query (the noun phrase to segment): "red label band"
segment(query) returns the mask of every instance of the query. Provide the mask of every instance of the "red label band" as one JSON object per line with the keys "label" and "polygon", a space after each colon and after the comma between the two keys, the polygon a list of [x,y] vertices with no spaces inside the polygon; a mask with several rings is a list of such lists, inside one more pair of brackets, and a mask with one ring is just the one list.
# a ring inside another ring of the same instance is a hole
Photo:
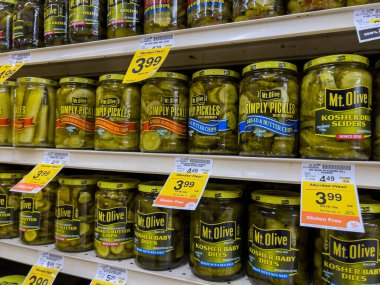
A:
{"label": "red label band", "polygon": [[337,134],[336,137],[336,139],[341,140],[361,140],[365,138],[366,137],[362,134]]}
{"label": "red label band", "polygon": [[95,128],[96,130],[100,128],[102,128],[112,133],[119,135],[128,135],[128,133],[137,131],[137,122],[127,122],[120,124],[118,124],[103,118],[96,118],[95,123]]}
{"label": "red label band", "polygon": [[157,127],[161,127],[171,131],[177,134],[182,136],[186,136],[187,132],[187,125],[177,123],[169,119],[158,117],[153,117],[148,120],[149,121],[144,121],[142,124],[143,131],[147,131],[156,130]]}
{"label": "red label band", "polygon": [[33,122],[33,117],[29,117],[31,118],[20,118],[15,120],[14,123],[14,129],[18,131],[20,131],[28,127],[33,127],[35,126]]}
{"label": "red label band", "polygon": [[94,131],[94,123],[86,121],[86,120],[79,118],[75,116],[68,115],[64,115],[60,117],[62,118],[56,120],[56,127],[59,128],[64,128],[69,125],[72,125],[77,127],[85,131],[92,132]]}
{"label": "red label band", "polygon": [[9,126],[11,123],[9,118],[0,118],[0,126]]}

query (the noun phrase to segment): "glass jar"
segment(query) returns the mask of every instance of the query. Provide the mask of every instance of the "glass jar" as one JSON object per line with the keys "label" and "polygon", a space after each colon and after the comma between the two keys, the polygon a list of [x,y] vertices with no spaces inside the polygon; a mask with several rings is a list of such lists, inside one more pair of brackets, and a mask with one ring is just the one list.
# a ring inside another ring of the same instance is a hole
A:
{"label": "glass jar", "polygon": [[12,29],[13,25],[14,7],[17,1],[13,0],[3,0],[1,1],[0,2],[0,36],[1,34],[0,41],[0,53],[3,52],[7,52],[11,51],[12,45]]}
{"label": "glass jar", "polygon": [[215,0],[206,1],[202,0],[188,0],[187,13],[187,27],[197,27],[213,25],[231,22],[232,18],[232,2],[234,1],[228,0],[221,0],[223,1]]}
{"label": "glass jar", "polygon": [[380,284],[380,261],[378,257],[380,254],[379,244],[380,240],[380,201],[369,199],[362,199],[360,204],[365,233],[347,232],[323,229],[318,230],[314,244],[314,285],[321,285],[334,284],[345,285],[353,285]]}
{"label": "glass jar", "polygon": [[186,28],[186,10],[187,4],[185,0],[145,0],[144,7],[144,34],[169,31],[182,29]]}
{"label": "glass jar", "polygon": [[344,7],[346,3],[346,0],[311,0],[313,1],[307,0],[289,0],[288,4],[287,5],[287,14],[292,14],[296,13],[307,12],[317,10],[330,9],[335,8]]}
{"label": "glass jar", "polygon": [[12,145],[13,141],[12,129],[13,117],[13,109],[14,95],[13,97],[14,87],[16,86],[15,82],[11,81],[5,81],[2,83],[0,83],[0,146],[8,146]]}
{"label": "glass jar", "polygon": [[107,5],[107,0],[70,0],[69,5],[69,37],[71,43],[75,43],[86,42],[104,39],[106,36],[106,23],[107,17],[106,13]]}
{"label": "glass jar", "polygon": [[21,50],[41,47],[43,44],[43,25],[44,23],[43,19],[44,17],[42,1],[36,0],[18,0],[16,4],[14,9],[13,28],[13,50]]}
{"label": "glass jar", "polygon": [[45,46],[55,46],[67,44],[69,43],[68,32],[68,8],[69,0],[46,0],[44,8],[44,38]]}
{"label": "glass jar", "polygon": [[233,22],[262,18],[277,16],[284,15],[285,13],[285,4],[283,0],[238,0],[233,2]]}
{"label": "glass jar", "polygon": [[169,72],[157,72],[153,76],[146,80],[141,90],[141,126],[140,151],[146,152],[186,153],[187,149],[187,132],[188,110],[188,91],[187,76],[179,73]]}
{"label": "glass jar", "polygon": [[373,107],[374,105],[373,114],[374,118],[373,123],[374,121],[373,132],[372,158],[375,160],[380,160],[380,61],[379,59],[376,63],[376,75],[373,82],[374,84],[375,95],[373,98]]}
{"label": "glass jar", "polygon": [[139,184],[138,188],[139,192],[136,198],[135,219],[135,230],[134,234],[135,248],[135,263],[142,268],[150,270],[166,270],[174,268],[180,265],[184,256],[184,223],[185,215],[184,211],[173,209],[154,207],[153,204],[164,183],[163,181],[152,181]]}
{"label": "glass jar", "polygon": [[81,252],[93,249],[94,245],[94,225],[95,205],[94,196],[96,188],[97,179],[84,176],[70,176],[70,177],[59,178],[60,187],[57,192],[55,231],[55,245],[58,250],[69,252]]}
{"label": "glass jar", "polygon": [[57,114],[55,143],[57,148],[84,149],[90,149],[94,148],[94,129],[95,123],[96,89],[98,82],[91,79],[75,77],[68,77],[60,79],[61,88],[57,92]]}
{"label": "glass jar", "polygon": [[281,190],[259,190],[252,192],[251,197],[253,201],[249,206],[248,251],[248,257],[247,272],[248,278],[252,284],[257,285],[283,284],[284,285],[307,285],[308,263],[307,251],[308,245],[308,230],[304,227],[300,227],[300,193]]}
{"label": "glass jar", "polygon": [[20,204],[20,200],[21,194],[17,192],[9,191],[16,184],[23,178],[24,174],[16,171],[8,172],[1,171],[0,174],[0,239],[2,239],[18,237],[19,233],[19,222]]}
{"label": "glass jar", "polygon": [[278,61],[269,61],[265,62],[260,62],[246,66],[243,70],[243,79],[240,84],[239,127],[240,155],[266,156],[285,157],[296,157],[298,153],[299,109],[299,88],[297,76],[297,67],[291,63]]}
{"label": "glass jar", "polygon": [[349,54],[322,57],[312,60],[305,64],[304,69],[306,73],[303,78],[301,91],[300,144],[300,153],[303,158],[345,159],[356,160],[368,160],[371,153],[371,119],[372,97],[372,75],[367,71],[368,59],[362,56]]}
{"label": "glass jar", "polygon": [[238,150],[238,95],[239,89],[238,82],[240,75],[234,71],[222,69],[209,69],[196,72],[192,75],[193,82],[190,89],[189,118],[189,153],[214,154],[236,154]]}
{"label": "glass jar", "polygon": [[143,0],[108,0],[107,3],[108,7],[107,11],[107,38],[117,38],[129,36],[138,35],[143,33]]}
{"label": "glass jar", "polygon": [[347,6],[363,5],[364,4],[379,3],[380,1],[380,0],[347,0]]}
{"label": "glass jar", "polygon": [[40,191],[34,194],[27,194],[23,193],[21,199],[20,226],[19,224],[20,234],[20,239],[23,243],[31,245],[39,245],[53,243],[55,242],[54,233],[55,213],[56,195],[59,185],[57,177],[54,180],[50,182]]}
{"label": "glass jar", "polygon": [[135,195],[139,181],[136,179],[114,179],[99,180],[98,185],[99,190],[95,194],[96,211],[95,214],[95,251],[98,256],[105,259],[121,259],[132,258],[134,255],[134,242],[133,238],[134,226],[134,221]]}
{"label": "glass jar", "polygon": [[244,212],[243,214],[242,191],[232,186],[228,186],[208,184],[195,211],[191,211],[190,238],[190,256],[189,261],[192,272],[199,278],[210,281],[230,281],[239,278],[243,275],[243,244],[242,240],[244,223],[243,222]]}
{"label": "glass jar", "polygon": [[141,99],[140,96],[140,87],[136,84],[122,84],[124,75],[120,74],[106,74],[99,77],[100,85],[96,91],[95,148],[97,150],[114,150],[139,151],[139,144],[140,110]]}

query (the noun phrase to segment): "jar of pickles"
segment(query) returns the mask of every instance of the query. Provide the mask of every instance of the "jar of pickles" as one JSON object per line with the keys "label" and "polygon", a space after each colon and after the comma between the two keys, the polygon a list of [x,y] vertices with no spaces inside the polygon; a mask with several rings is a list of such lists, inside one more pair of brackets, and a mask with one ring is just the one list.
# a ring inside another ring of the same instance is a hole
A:
{"label": "jar of pickles", "polygon": [[186,28],[186,12],[187,2],[184,0],[145,0],[144,9],[144,34],[153,33],[169,31],[182,29]]}
{"label": "jar of pickles", "polygon": [[374,100],[374,108],[373,112],[374,120],[373,135],[372,156],[374,160],[380,160],[380,61],[379,59],[376,63],[376,75],[373,82],[374,82],[375,93]]}
{"label": "jar of pickles", "polygon": [[97,81],[91,79],[75,77],[67,77],[60,80],[61,87],[57,93],[57,103],[56,114],[57,114],[55,143],[57,148],[86,149],[94,148],[94,136],[96,91]]}
{"label": "jar of pickles", "polygon": [[136,35],[142,34],[143,30],[143,0],[121,0],[117,1],[113,0],[108,0],[107,3],[108,7],[107,11],[107,38],[117,38]]}
{"label": "jar of pickles", "polygon": [[13,0],[3,0],[1,1],[0,2],[0,36],[1,34],[0,43],[0,53],[3,52],[7,52],[11,51],[12,45],[12,35],[13,19],[14,7],[17,1]]}
{"label": "jar of pickles", "polygon": [[284,0],[272,0],[268,1],[264,0],[238,0],[233,2],[233,22],[249,20],[253,19],[270,17],[284,15],[285,13],[285,5]]}
{"label": "jar of pickles", "polygon": [[94,196],[96,188],[97,178],[82,176],[69,176],[59,179],[60,186],[57,192],[56,212],[55,231],[55,245],[58,250],[69,252],[81,252],[93,249],[94,245],[94,227],[95,203]]}
{"label": "jar of pickles", "polygon": [[317,10],[330,9],[335,8],[344,7],[346,3],[345,4],[346,0],[312,0],[314,1],[306,0],[289,0],[287,6],[287,13],[290,14],[305,12]]}
{"label": "jar of pickles", "polygon": [[114,150],[139,151],[140,106],[141,104],[140,91],[140,87],[136,84],[122,84],[124,75],[120,74],[106,74],[99,77],[100,85],[96,91],[96,108],[95,131],[95,150]]}
{"label": "jar of pickles", "polygon": [[301,96],[300,153],[303,158],[345,159],[356,160],[368,160],[371,153],[371,126],[372,92],[372,75],[367,71],[368,63],[368,58],[359,55],[344,54],[323,57],[312,60],[305,64],[304,69],[306,73],[302,81]]}
{"label": "jar of pickles", "polygon": [[36,0],[18,0],[16,5],[14,9],[13,28],[13,50],[21,50],[41,47],[43,43],[43,33],[44,17],[43,6],[42,1]]}
{"label": "jar of pickles", "polygon": [[13,113],[13,105],[14,99],[13,95],[14,87],[16,86],[15,82],[11,81],[5,81],[2,83],[0,83],[0,146],[8,146],[12,145],[13,139],[12,133]]}
{"label": "jar of pickles", "polygon": [[240,84],[239,127],[240,155],[291,157],[297,156],[298,152],[299,110],[299,88],[297,76],[297,67],[291,63],[278,61],[268,61],[266,62],[260,62],[246,66],[243,70],[243,79]]}
{"label": "jar of pickles", "polygon": [[134,213],[136,192],[139,181],[136,179],[116,179],[109,179],[98,181],[98,190],[95,195],[96,210],[95,215],[95,251],[98,256],[105,259],[121,259],[132,258],[134,255],[134,242],[133,238],[134,226]]}
{"label": "jar of pickles", "polygon": [[44,7],[44,38],[45,46],[54,46],[67,44],[69,43],[68,30],[68,10],[69,0],[46,0]]}
{"label": "jar of pickles", "polygon": [[152,181],[139,184],[138,188],[139,192],[136,198],[135,219],[135,230],[134,234],[135,248],[135,261],[137,265],[145,269],[152,270],[166,270],[174,268],[180,265],[184,256],[184,226],[185,215],[184,211],[173,209],[154,207],[153,204],[164,183],[163,181]]}
{"label": "jar of pickles", "polygon": [[15,91],[14,117],[13,134],[14,146],[52,147],[54,147],[55,127],[55,110],[57,87],[58,86],[57,82],[47,79],[32,77],[23,77],[17,79],[17,87]]}
{"label": "jar of pickles", "polygon": [[24,174],[20,172],[16,171],[9,172],[1,171],[0,174],[0,239],[2,239],[18,237],[19,233],[19,224],[20,202],[20,193],[8,191],[22,179]]}
{"label": "jar of pickles", "polygon": [[232,18],[232,5],[233,5],[231,0],[222,0],[224,1],[214,0],[207,1],[201,0],[189,0],[187,8],[187,27],[197,27],[213,25],[231,22]]}
{"label": "jar of pickles", "polygon": [[150,78],[146,80],[141,90],[141,126],[140,151],[146,152],[186,153],[187,149],[187,132],[188,110],[188,93],[187,76],[179,73],[169,72],[158,72]]}
{"label": "jar of pickles", "polygon": [[378,0],[347,0],[347,6],[361,5],[366,4],[375,3],[379,3],[380,1]]}
{"label": "jar of pickles", "polygon": [[253,201],[249,207],[248,250],[248,257],[247,272],[248,278],[252,284],[259,284],[307,285],[307,270],[308,258],[307,256],[308,234],[307,228],[301,227],[299,223],[300,217],[300,197],[299,193],[281,190],[260,190],[252,192],[251,196]]}
{"label": "jar of pickles", "polygon": [[19,223],[20,235],[20,239],[23,243],[31,245],[39,245],[53,243],[55,242],[54,234],[55,212],[56,196],[56,192],[59,186],[58,178],[55,178],[39,192],[34,194],[22,194],[21,201],[20,224]]}
{"label": "jar of pickles", "polygon": [[375,200],[363,198],[360,205],[364,227],[364,233],[340,231],[323,229],[319,230],[314,243],[314,285],[325,285],[329,284],[350,285],[367,285],[380,284],[380,262],[379,258],[380,254],[379,244],[380,240],[380,202]]}
{"label": "jar of pickles", "polygon": [[238,150],[238,95],[239,89],[238,82],[240,75],[234,71],[222,69],[209,69],[196,72],[192,75],[193,81],[190,90],[189,117],[189,153],[214,154],[236,154]]}

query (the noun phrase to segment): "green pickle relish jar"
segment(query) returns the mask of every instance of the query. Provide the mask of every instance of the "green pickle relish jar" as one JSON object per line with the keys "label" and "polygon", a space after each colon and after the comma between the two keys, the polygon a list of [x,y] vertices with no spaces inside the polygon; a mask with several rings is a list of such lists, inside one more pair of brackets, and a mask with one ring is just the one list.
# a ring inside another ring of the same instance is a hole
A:
{"label": "green pickle relish jar", "polygon": [[98,190],[95,195],[96,210],[95,215],[95,251],[98,256],[105,259],[121,259],[132,258],[134,255],[134,242],[133,238],[134,224],[134,216],[135,198],[139,181],[136,179],[121,179],[109,178],[98,182]]}
{"label": "green pickle relish jar", "polygon": [[243,244],[242,240],[243,232],[243,214],[242,191],[238,187],[231,185],[219,185],[210,183],[206,187],[201,199],[195,211],[191,212],[190,237],[190,256],[189,261],[192,272],[199,278],[210,281],[231,281],[241,277],[243,274]]}
{"label": "green pickle relish jar", "polygon": [[134,233],[135,247],[135,263],[140,267],[150,270],[168,270],[179,266],[183,260],[184,254],[184,230],[185,212],[180,210],[156,207],[153,206],[154,201],[164,185],[164,181],[151,181],[139,184],[138,188],[139,192],[136,198],[135,217],[135,229]]}
{"label": "green pickle relish jar", "polygon": [[307,228],[299,226],[300,214],[300,197],[299,193],[281,190],[259,190],[252,192],[251,197],[253,201],[249,206],[248,251],[247,275],[251,283],[255,285],[269,285],[273,284],[290,285],[307,285],[307,256],[308,234]]}
{"label": "green pickle relish jar", "polygon": [[88,176],[70,176],[59,179],[60,187],[57,192],[55,231],[56,248],[61,251],[70,252],[81,252],[93,249],[94,243],[95,202],[94,197],[97,182],[96,178]]}
{"label": "green pickle relish jar", "polygon": [[0,83],[0,146],[11,146],[13,142],[12,123],[13,122],[14,98],[13,92],[16,85],[15,81],[5,81],[2,83]]}

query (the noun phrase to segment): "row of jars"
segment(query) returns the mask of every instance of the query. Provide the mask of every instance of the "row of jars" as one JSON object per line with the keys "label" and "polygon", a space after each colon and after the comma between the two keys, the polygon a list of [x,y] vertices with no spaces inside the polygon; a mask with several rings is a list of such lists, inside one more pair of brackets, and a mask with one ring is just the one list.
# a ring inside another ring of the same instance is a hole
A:
{"label": "row of jars", "polygon": [[[365,233],[353,233],[322,229],[313,231],[299,225],[300,215],[299,210],[300,200],[299,193],[283,190],[257,190],[251,193],[251,202],[248,212],[248,222],[245,214],[246,208],[242,199],[242,185],[208,184],[197,209],[190,214],[190,232],[186,234],[186,211],[154,207],[153,203],[164,183],[157,181],[140,183],[134,179],[108,179],[100,180],[89,177],[65,177],[60,179],[60,184],[53,182],[36,194],[16,194],[8,189],[22,177],[22,173],[0,173],[0,214],[0,238],[20,237],[22,242],[32,245],[45,244],[54,242],[58,250],[72,252],[88,251],[94,248],[97,256],[106,259],[123,259],[135,257],[136,265],[149,270],[166,270],[174,268],[183,263],[185,254],[185,241],[189,233],[189,263],[193,273],[200,278],[211,281],[230,281],[241,277],[246,269],[248,277],[252,284],[307,285],[309,272],[313,273],[314,284],[330,284],[351,285],[380,284],[379,244],[380,232],[380,202],[365,196],[360,196]],[[307,254],[308,250],[314,251],[314,263]]]}
{"label": "row of jars", "polygon": [[291,0],[286,4],[284,0],[262,1],[254,0],[224,1],[214,0],[210,1],[196,0],[187,1],[183,0],[161,0],[157,1],[147,0],[98,0],[94,1],[76,0],[47,0],[43,1],[33,0],[1,0],[0,5],[0,52],[48,46],[52,46],[111,38],[115,38],[142,34],[182,29],[188,27],[196,27],[236,21],[241,21],[285,14],[285,5],[289,14],[324,9],[342,7],[346,5],[356,5],[377,2],[373,0],[340,0],[317,1]]}

